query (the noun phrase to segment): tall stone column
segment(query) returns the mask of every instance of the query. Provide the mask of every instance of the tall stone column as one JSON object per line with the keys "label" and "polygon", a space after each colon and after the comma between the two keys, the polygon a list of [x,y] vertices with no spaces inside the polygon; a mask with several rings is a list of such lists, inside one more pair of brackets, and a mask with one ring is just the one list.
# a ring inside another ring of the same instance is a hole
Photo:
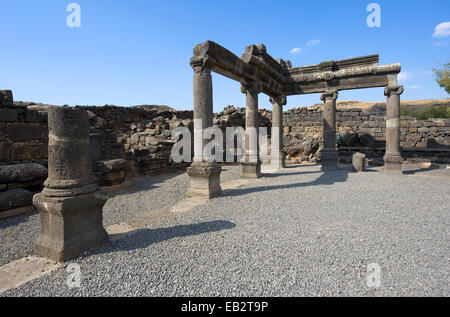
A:
{"label": "tall stone column", "polygon": [[253,178],[252,179],[261,177],[261,161],[259,155],[259,122],[258,99],[258,95],[262,90],[261,85],[255,82],[250,84],[241,86],[241,92],[246,94],[246,124],[245,147],[245,151],[244,162],[241,163],[242,169],[241,177],[244,178]]}
{"label": "tall stone column", "polygon": [[87,111],[66,107],[51,107],[48,114],[49,139],[48,170],[48,178],[45,183],[45,187],[41,194],[34,195],[33,202],[40,213],[41,223],[41,232],[35,243],[35,251],[37,255],[57,261],[66,261],[74,258],[90,248],[98,246],[108,241],[108,236],[103,226],[102,210],[107,198],[98,191],[99,187],[93,174],[90,156],[89,141],[89,125]]}
{"label": "tall stone column", "polygon": [[278,96],[276,97],[271,97],[270,100],[273,106],[272,117],[272,144],[276,144],[277,148],[272,147],[271,158],[271,166],[272,164],[275,168],[275,164],[278,168],[285,168],[285,154],[283,150],[283,106],[287,104],[285,96]]}
{"label": "tall stone column", "polygon": [[400,95],[404,92],[403,86],[393,85],[385,88],[384,94],[387,96],[387,107],[386,130],[386,153],[384,157],[385,165],[385,171],[392,173],[402,173],[402,168],[403,160],[400,151]]}
{"label": "tall stone column", "polygon": [[337,168],[338,154],[336,148],[336,102],[338,95],[338,90],[330,90],[323,93],[320,100],[324,101],[323,116],[323,140],[324,146],[323,151],[321,157],[322,166],[322,170],[336,170]]}
{"label": "tall stone column", "polygon": [[204,156],[203,151],[208,141],[203,138],[203,134],[205,129],[213,126],[213,93],[211,72],[210,65],[212,61],[204,58],[195,56],[191,60],[191,65],[194,71],[194,78],[193,82],[194,86],[194,157],[193,162],[187,170],[188,175],[190,176],[190,188],[188,192],[188,197],[194,197],[211,198],[219,195],[222,191],[220,185],[220,180],[221,166],[216,162],[208,162]]}

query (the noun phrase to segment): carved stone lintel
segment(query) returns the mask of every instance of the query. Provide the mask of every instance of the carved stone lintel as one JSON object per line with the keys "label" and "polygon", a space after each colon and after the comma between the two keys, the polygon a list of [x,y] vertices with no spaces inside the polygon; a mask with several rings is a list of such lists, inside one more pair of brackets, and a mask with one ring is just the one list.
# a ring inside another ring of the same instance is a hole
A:
{"label": "carved stone lintel", "polygon": [[404,90],[403,86],[399,85],[392,85],[394,86],[389,86],[385,87],[385,88],[384,92],[385,96],[397,95],[401,95],[404,91]]}
{"label": "carved stone lintel", "polygon": [[338,97],[338,91],[336,90],[327,90],[329,91],[325,91],[321,96],[320,99],[325,102],[330,101],[331,98],[331,101],[336,101]]}

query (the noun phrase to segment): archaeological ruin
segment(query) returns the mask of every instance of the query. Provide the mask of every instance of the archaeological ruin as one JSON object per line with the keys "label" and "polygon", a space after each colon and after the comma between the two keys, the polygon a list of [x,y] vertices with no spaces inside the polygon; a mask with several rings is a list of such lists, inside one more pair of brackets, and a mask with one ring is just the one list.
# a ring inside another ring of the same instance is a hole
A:
{"label": "archaeological ruin", "polygon": [[[291,62],[271,57],[264,45],[249,45],[240,58],[215,42],[209,41],[196,45],[190,63],[194,72],[193,85],[193,111],[177,111],[168,107],[139,106],[135,107],[93,106],[62,107],[13,101],[13,91],[3,90],[0,94],[0,219],[35,210],[32,204],[40,211],[41,231],[35,245],[36,255],[59,261],[66,261],[79,255],[84,251],[108,241],[108,236],[102,224],[102,210],[107,198],[100,188],[124,183],[127,178],[186,170],[190,178],[188,197],[207,199],[219,196],[222,192],[220,179],[222,164],[205,158],[203,153],[208,141],[203,137],[206,130],[213,126],[223,130],[230,126],[246,128],[245,156],[241,164],[241,178],[254,179],[262,177],[258,127],[267,127],[273,148],[270,154],[270,162],[280,170],[292,163],[320,164],[325,173],[338,169],[338,165],[349,164],[357,171],[363,172],[368,164],[383,164],[386,173],[401,174],[403,161],[427,155],[438,161],[449,162],[450,132],[450,119],[438,119],[419,120],[400,116],[400,97],[404,88],[397,83],[397,76],[401,70],[400,64],[379,65],[379,55],[374,55],[293,68]],[[246,101],[246,108],[226,107],[221,113],[213,114],[213,88],[211,71],[239,82]],[[383,87],[386,101],[366,110],[353,107],[339,108],[338,91]],[[176,141],[172,137],[172,131],[179,127],[185,127],[192,131],[193,161],[177,163],[171,158],[171,150]],[[321,105],[283,110],[289,96],[320,93]],[[273,106],[272,110],[259,109],[258,98],[261,93],[266,94]]]}

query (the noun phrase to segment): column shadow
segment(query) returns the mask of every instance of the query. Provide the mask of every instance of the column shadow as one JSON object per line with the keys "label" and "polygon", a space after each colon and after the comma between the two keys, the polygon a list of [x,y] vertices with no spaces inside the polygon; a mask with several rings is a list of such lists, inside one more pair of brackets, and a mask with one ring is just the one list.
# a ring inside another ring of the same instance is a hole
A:
{"label": "column shadow", "polygon": [[192,236],[232,229],[236,226],[233,222],[222,220],[215,220],[217,221],[212,221],[186,225],[181,225],[172,227],[152,229],[138,229],[125,235],[122,239],[115,241],[93,250],[89,254],[98,254],[115,252],[120,251],[129,251],[146,248],[151,245],[176,238]]}
{"label": "column shadow", "polygon": [[[297,188],[309,186],[324,185],[331,185],[340,182],[345,182],[348,178],[348,174],[352,172],[350,170],[342,169],[343,170],[330,171],[326,171],[308,172],[311,173],[322,173],[318,178],[313,181],[308,182],[279,185],[264,186],[248,188],[228,190],[224,191],[224,196],[240,196],[257,192],[261,192],[274,190],[287,189]],[[278,176],[286,176],[300,174],[308,174],[303,172],[292,173],[281,174]]]}

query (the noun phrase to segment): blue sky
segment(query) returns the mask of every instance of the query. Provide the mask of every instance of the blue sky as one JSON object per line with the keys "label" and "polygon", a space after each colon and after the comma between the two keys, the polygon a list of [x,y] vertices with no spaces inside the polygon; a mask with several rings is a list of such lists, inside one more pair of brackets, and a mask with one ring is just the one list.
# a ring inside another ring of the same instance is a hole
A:
{"label": "blue sky", "polygon": [[[347,58],[379,53],[381,64],[402,62],[404,93],[402,99],[418,99],[449,98],[448,94],[434,82],[430,69],[450,60],[450,37],[445,26],[439,37],[433,37],[437,25],[450,21],[450,0],[410,1],[375,0],[369,1],[352,0],[338,1],[251,1],[218,1],[86,0],[0,0],[0,89],[13,89],[15,100],[32,101],[52,104],[87,105],[111,104],[128,106],[140,104],[164,104],[179,109],[192,109],[192,70],[189,65],[193,47],[206,40],[214,40],[240,57],[248,44],[264,43],[272,57],[292,60],[293,66],[313,64],[327,60]],[[245,97],[240,91],[238,83],[214,74],[214,110],[219,111],[227,105],[245,106]],[[384,100],[382,88],[340,92],[339,100],[354,100],[375,101]],[[366,23],[367,15],[366,7],[373,1],[381,6],[381,28],[369,28]],[[81,28],[68,28],[66,6],[72,2],[79,3],[81,10]],[[320,102],[319,95],[288,97],[287,108],[310,105]],[[271,109],[268,97],[261,94],[259,107]]]}

